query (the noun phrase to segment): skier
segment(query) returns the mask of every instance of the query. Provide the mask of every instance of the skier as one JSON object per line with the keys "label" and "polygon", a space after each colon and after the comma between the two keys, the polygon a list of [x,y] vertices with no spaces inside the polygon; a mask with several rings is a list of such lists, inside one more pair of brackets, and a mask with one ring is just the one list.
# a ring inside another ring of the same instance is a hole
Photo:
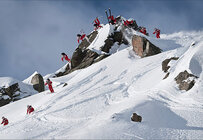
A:
{"label": "skier", "polygon": [[153,30],[156,30],[152,33],[157,35],[155,36],[158,38],[160,38],[160,30],[156,28]]}
{"label": "skier", "polygon": [[29,114],[33,112],[34,112],[34,108],[30,105],[27,105],[27,114]]}
{"label": "skier", "polygon": [[69,62],[70,62],[70,60],[66,54],[65,53],[61,53],[62,57],[61,60],[64,61],[64,59]]}
{"label": "skier", "polygon": [[7,118],[3,117],[2,118],[2,123],[1,124],[5,125],[3,126],[8,125],[8,123],[9,123]]}
{"label": "skier", "polygon": [[147,35],[147,32],[145,27],[140,27],[141,29],[139,31],[144,34]]}
{"label": "skier", "polygon": [[94,23],[95,29],[94,28],[95,32],[97,29],[102,27],[100,24],[100,22],[97,16],[96,19],[94,21],[95,25]]}
{"label": "skier", "polygon": [[78,44],[81,39],[83,42],[84,37],[89,43],[89,40],[86,35],[86,34],[83,33],[81,36],[81,34],[77,34],[78,42]]}
{"label": "skier", "polygon": [[[111,16],[111,9],[109,7],[109,15],[110,15],[109,17],[106,9],[105,11],[109,24],[111,23],[112,25],[115,24],[116,24],[116,20],[112,14]],[[110,21],[109,22],[109,20],[110,20]]]}
{"label": "skier", "polygon": [[130,27],[133,23],[133,20],[129,20],[131,21],[127,20],[123,22],[125,23],[124,24],[125,26],[129,26],[130,24]]}
{"label": "skier", "polygon": [[48,84],[49,89],[51,92],[52,94],[54,91],[52,87],[52,80],[51,82],[49,78],[48,78],[45,84],[46,86]]}

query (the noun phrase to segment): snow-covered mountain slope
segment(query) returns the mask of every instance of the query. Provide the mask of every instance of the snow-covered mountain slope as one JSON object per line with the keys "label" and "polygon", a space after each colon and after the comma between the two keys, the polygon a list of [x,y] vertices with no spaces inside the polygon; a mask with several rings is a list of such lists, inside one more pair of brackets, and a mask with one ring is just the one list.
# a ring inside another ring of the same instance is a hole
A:
{"label": "snow-covered mountain slope", "polygon": [[[7,117],[10,123],[7,127],[0,126],[0,138],[28,138],[32,139],[53,138],[61,139],[66,138],[94,139],[98,138],[105,139],[121,138],[130,139],[201,139],[203,136],[203,72],[203,32],[181,32],[168,35],[163,34],[159,40],[152,37],[147,37],[152,43],[161,48],[164,52],[157,55],[144,58],[138,57],[132,50],[131,46],[118,52],[113,54],[107,58],[87,68],[75,71],[68,75],[57,78],[51,78],[53,83],[57,83],[54,87],[55,93],[51,94],[48,90],[5,106],[0,108],[0,115]],[[180,91],[174,79],[183,69],[199,77],[196,81],[196,83],[192,89],[188,91]],[[173,56],[179,57],[179,60],[170,62],[170,74],[168,78],[163,80],[165,74],[162,70],[162,61]],[[133,123],[130,119],[133,111],[142,116],[142,123]],[[31,104],[35,109],[34,115],[26,115],[26,105]],[[63,88],[64,83],[69,84]]]}

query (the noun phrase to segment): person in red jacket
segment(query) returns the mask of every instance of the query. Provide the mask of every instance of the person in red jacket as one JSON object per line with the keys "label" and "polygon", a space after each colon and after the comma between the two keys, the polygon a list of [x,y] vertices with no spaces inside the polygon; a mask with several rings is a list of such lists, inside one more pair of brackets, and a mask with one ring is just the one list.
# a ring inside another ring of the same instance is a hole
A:
{"label": "person in red jacket", "polygon": [[8,123],[9,123],[7,118],[3,117],[2,118],[2,123],[1,124],[5,125],[3,126],[8,125]]}
{"label": "person in red jacket", "polygon": [[70,60],[66,54],[65,53],[61,53],[62,57],[61,60],[64,61],[64,59],[69,62],[70,62]]}
{"label": "person in red jacket", "polygon": [[110,19],[110,23],[113,25],[114,24],[116,24],[116,20],[113,15],[109,16],[108,19]]}
{"label": "person in red jacket", "polygon": [[94,23],[95,29],[94,28],[95,32],[97,29],[102,27],[100,24],[100,22],[97,16],[96,19],[94,21],[95,25]]}
{"label": "person in red jacket", "polygon": [[130,20],[126,20],[125,22],[124,20],[124,25],[127,26],[128,26],[133,24],[133,20],[128,21]]}
{"label": "person in red jacket", "polygon": [[140,32],[146,35],[147,35],[147,32],[145,27],[141,27]]}
{"label": "person in red jacket", "polygon": [[52,83],[49,78],[48,78],[45,84],[46,86],[48,84],[49,89],[51,92],[52,94],[54,91],[52,87]]}
{"label": "person in red jacket", "polygon": [[156,30],[152,33],[157,35],[155,36],[158,38],[160,38],[160,30],[156,28],[153,30]]}
{"label": "person in red jacket", "polygon": [[34,112],[34,108],[30,105],[27,105],[27,114],[29,114],[33,112]]}
{"label": "person in red jacket", "polygon": [[84,38],[89,42],[89,40],[86,35],[86,34],[83,33],[81,36],[81,34],[77,34],[78,44],[81,39],[83,42]]}

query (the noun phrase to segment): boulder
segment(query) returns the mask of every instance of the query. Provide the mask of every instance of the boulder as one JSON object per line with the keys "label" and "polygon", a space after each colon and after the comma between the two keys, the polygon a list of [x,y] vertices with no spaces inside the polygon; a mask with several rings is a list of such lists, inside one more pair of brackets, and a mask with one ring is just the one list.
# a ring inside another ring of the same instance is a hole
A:
{"label": "boulder", "polygon": [[0,88],[0,94],[1,92],[0,101],[0,107],[5,105],[11,102],[13,99],[15,95],[15,92],[20,91],[20,89],[18,83],[17,83],[10,85],[10,86],[5,88],[5,87]]}
{"label": "boulder", "polygon": [[135,113],[134,112],[131,118],[131,121],[137,122],[141,122],[142,121],[142,117],[138,115]]}
{"label": "boulder", "polygon": [[132,43],[133,49],[136,53],[138,55],[141,57],[143,57],[155,55],[159,53],[161,53],[161,49],[152,44],[150,41],[143,37],[142,37],[135,35],[134,35],[132,39]]}
{"label": "boulder", "polygon": [[185,70],[184,72],[180,72],[176,78],[175,76],[175,79],[176,83],[180,86],[178,86],[180,90],[184,90],[188,91],[189,90],[194,86],[195,82],[195,78],[199,78],[198,77],[192,74],[190,74]]}
{"label": "boulder", "polygon": [[40,74],[36,74],[32,77],[31,82],[33,84],[33,88],[37,91],[39,92],[43,92],[45,90],[44,86],[44,82],[43,78]]}

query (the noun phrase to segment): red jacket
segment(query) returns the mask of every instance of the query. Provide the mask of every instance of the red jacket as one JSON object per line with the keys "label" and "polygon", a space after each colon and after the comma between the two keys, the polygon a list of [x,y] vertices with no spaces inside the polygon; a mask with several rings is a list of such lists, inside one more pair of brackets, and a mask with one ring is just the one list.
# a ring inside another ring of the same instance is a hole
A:
{"label": "red jacket", "polygon": [[124,23],[125,27],[126,26],[130,24],[133,24],[133,20],[129,21],[128,20],[124,21]]}
{"label": "red jacket", "polygon": [[158,38],[160,38],[160,30],[158,29],[154,29],[156,30],[152,33],[157,35],[155,36]]}
{"label": "red jacket", "polygon": [[7,118],[5,118],[3,119],[1,124],[4,124],[4,126],[8,124],[9,123]]}
{"label": "red jacket", "polygon": [[95,24],[100,25],[100,20],[99,22],[98,18],[97,18],[94,20]]}
{"label": "red jacket", "polygon": [[34,111],[34,109],[31,105],[29,108],[28,106],[27,113],[28,114],[29,114]]}
{"label": "red jacket", "polygon": [[146,29],[147,28],[142,27],[140,31],[142,33],[146,35],[147,34]]}
{"label": "red jacket", "polygon": [[108,17],[108,19],[109,19],[115,23],[116,23],[116,19],[112,16],[114,15]]}
{"label": "red jacket", "polygon": [[83,40],[85,38],[86,34],[81,35],[83,36],[78,37],[78,42],[79,44],[79,40]]}
{"label": "red jacket", "polygon": [[47,85],[48,83],[48,86],[52,86],[52,81],[48,81],[44,84]]}
{"label": "red jacket", "polygon": [[64,59],[69,62],[70,62],[70,60],[67,55],[62,55],[64,56],[60,59],[63,61],[65,60],[62,59]]}

